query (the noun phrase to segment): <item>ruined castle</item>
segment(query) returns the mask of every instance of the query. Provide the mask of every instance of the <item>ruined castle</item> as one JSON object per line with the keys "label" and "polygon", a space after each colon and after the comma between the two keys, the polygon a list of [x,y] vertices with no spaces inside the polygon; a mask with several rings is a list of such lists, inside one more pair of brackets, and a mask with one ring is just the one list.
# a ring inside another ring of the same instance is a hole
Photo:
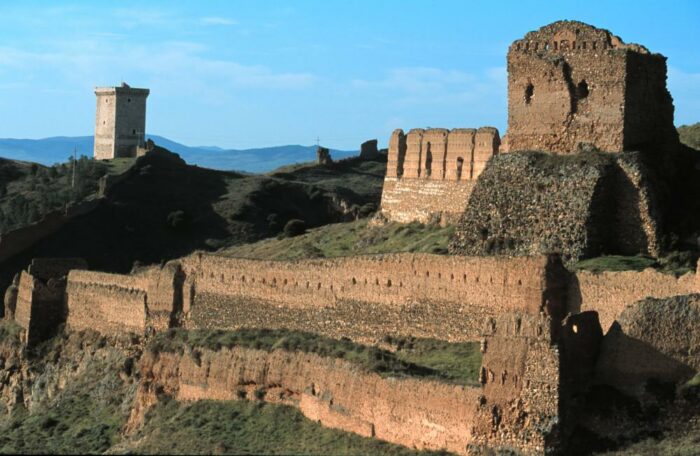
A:
{"label": "ruined castle", "polygon": [[134,157],[138,155],[139,151],[144,152],[146,115],[146,100],[150,92],[149,89],[133,88],[124,83],[117,87],[96,88],[96,119],[94,141],[94,159],[110,159],[124,157]]}
{"label": "ruined castle", "polygon": [[[348,367],[343,361],[276,350],[269,353],[242,349],[151,356],[142,368],[141,404],[152,404],[163,391],[180,400],[208,399],[236,400],[241,387],[264,387],[281,395],[264,399],[295,405],[308,417],[329,426],[421,449],[444,449],[460,454],[551,454],[560,451],[576,423],[579,395],[597,376],[632,395],[640,394],[649,377],[681,382],[700,369],[700,356],[692,346],[697,329],[688,328],[688,341],[682,348],[662,342],[676,326],[667,320],[626,323],[621,317],[649,295],[660,299],[700,293],[700,280],[695,272],[677,277],[652,270],[602,273],[570,272],[563,265],[575,254],[594,252],[603,245],[621,244],[632,251],[657,248],[659,242],[654,197],[639,156],[652,153],[666,141],[672,141],[672,107],[665,86],[665,59],[583,23],[563,21],[545,27],[512,44],[509,53],[509,152],[501,154],[499,132],[492,128],[395,131],[391,136],[382,210],[390,219],[401,221],[461,217],[452,253],[476,252],[472,255],[397,254],[294,261],[259,261],[198,252],[183,258],[126,275],[89,271],[78,259],[38,259],[21,275],[6,299],[6,307],[23,329],[26,344],[37,343],[63,323],[69,331],[95,330],[112,337],[128,331],[145,336],[174,327],[193,329],[290,328],[374,345],[388,335],[480,342],[483,357],[478,386],[452,385],[433,380],[385,378]],[[582,143],[619,154],[617,158],[592,156],[550,163],[551,154],[570,154]],[[538,241],[553,241],[563,254],[540,254]],[[523,149],[543,149],[545,155],[514,152]],[[612,361],[596,366],[598,352]]]}
{"label": "ruined castle", "polygon": [[510,46],[508,53],[508,129],[502,146],[497,129],[491,128],[446,130],[442,129],[412,130],[406,136],[400,129],[393,132],[389,144],[389,158],[382,199],[382,213],[390,220],[401,222],[416,220],[425,222],[435,218],[453,222],[463,214],[478,179],[491,157],[510,151],[541,151],[554,154],[574,154],[586,148],[609,152],[639,151],[651,155],[662,155],[668,146],[678,142],[673,122],[673,104],[666,86],[666,58],[636,44],[626,44],[608,31],[575,21],[559,21],[527,34]]}

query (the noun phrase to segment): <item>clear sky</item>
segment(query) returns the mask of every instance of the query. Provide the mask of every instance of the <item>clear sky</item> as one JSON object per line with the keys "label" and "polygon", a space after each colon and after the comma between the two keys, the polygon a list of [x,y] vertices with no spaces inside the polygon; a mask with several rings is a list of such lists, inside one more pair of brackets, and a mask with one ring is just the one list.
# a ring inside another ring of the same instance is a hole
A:
{"label": "clear sky", "polygon": [[637,42],[668,57],[670,91],[675,101],[677,125],[700,121],[700,1],[512,1],[331,1],[232,1],[26,1],[0,0],[0,137],[31,138],[92,135],[94,126],[94,86],[116,85],[123,80],[136,87],[149,87],[147,131],[187,144],[242,148],[289,144],[313,144],[318,135],[327,147],[354,149],[365,139],[378,138],[383,145],[394,128],[497,126],[503,135],[506,125],[506,52],[509,44],[527,32],[559,19],[575,19],[610,30],[627,42]]}

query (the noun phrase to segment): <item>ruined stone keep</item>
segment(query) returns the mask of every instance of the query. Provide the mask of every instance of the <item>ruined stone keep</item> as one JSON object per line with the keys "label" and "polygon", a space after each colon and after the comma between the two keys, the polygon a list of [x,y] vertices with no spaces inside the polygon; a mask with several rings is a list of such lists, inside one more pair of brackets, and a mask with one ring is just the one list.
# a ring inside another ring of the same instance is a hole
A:
{"label": "ruined stone keep", "polygon": [[626,44],[608,31],[575,21],[558,21],[527,34],[510,46],[507,57],[508,77],[508,142],[510,151],[535,150],[567,154],[576,152],[580,143],[593,144],[602,151],[613,152],[648,149],[675,135],[672,99],[666,88],[666,57],[656,54],[637,44]]}
{"label": "ruined stone keep", "polygon": [[488,160],[499,152],[500,140],[498,130],[492,127],[484,127],[477,129],[462,128],[450,130],[438,128],[432,129],[411,129],[407,135],[399,128],[392,133],[389,145],[387,171],[384,183],[381,206],[382,212],[388,219],[401,222],[408,222],[415,220],[426,222],[435,216],[445,221],[456,220],[462,212],[476,180],[485,167]]}
{"label": "ruined stone keep", "polygon": [[94,159],[109,159],[121,157],[136,157],[139,148],[143,148],[144,144],[146,113],[146,99],[150,93],[149,89],[137,88],[131,88],[126,82],[117,87],[96,88],[96,121],[94,141]]}

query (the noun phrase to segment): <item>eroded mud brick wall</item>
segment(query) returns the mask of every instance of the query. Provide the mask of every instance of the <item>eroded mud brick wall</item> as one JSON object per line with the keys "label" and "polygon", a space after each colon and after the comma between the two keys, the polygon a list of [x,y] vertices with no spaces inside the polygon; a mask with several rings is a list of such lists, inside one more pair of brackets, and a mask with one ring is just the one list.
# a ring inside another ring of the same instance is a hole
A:
{"label": "eroded mud brick wall", "polygon": [[568,154],[576,153],[579,143],[590,143],[605,151],[614,152],[652,148],[676,137],[673,127],[673,107],[671,98],[666,88],[666,57],[651,53],[643,46],[625,43],[608,31],[575,21],[559,21],[529,33],[511,45],[508,54],[508,139],[510,151],[537,150]]}
{"label": "eroded mud brick wall", "polygon": [[64,320],[64,309],[63,294],[65,289],[63,284],[54,281],[46,282],[35,277],[26,271],[21,272],[15,314],[15,321],[24,329],[23,340],[25,344],[31,346],[45,339]]}
{"label": "eroded mud brick wall", "polygon": [[187,324],[193,327],[285,327],[315,332],[338,338],[343,336],[366,342],[375,342],[386,334],[434,337],[449,340],[475,340],[479,335],[482,318],[504,312],[528,309],[535,311],[543,305],[545,291],[548,285],[544,275],[549,265],[547,257],[523,258],[471,258],[422,254],[402,254],[285,262],[246,260],[206,254],[198,254],[181,259],[187,282],[193,280],[193,300],[182,304],[190,310]]}
{"label": "eroded mud brick wall", "polygon": [[74,270],[69,273],[66,287],[67,327],[72,330],[81,330],[90,329],[98,331],[104,334],[117,335],[131,331],[142,335],[146,326],[146,298],[149,285],[149,278],[142,276],[131,276],[79,270]]}
{"label": "eroded mud brick wall", "polygon": [[324,358],[313,354],[275,350],[271,352],[236,347],[217,351],[202,350],[195,359],[192,355],[171,353],[149,354],[142,366],[142,375],[152,381],[151,389],[159,385],[178,400],[238,400],[242,396],[254,399],[256,390],[264,392],[266,401],[286,403],[298,407],[305,416],[326,426],[421,449],[444,449],[463,454],[472,436],[471,431],[481,389],[429,380],[384,378],[375,373],[367,372],[342,359]]}
{"label": "eroded mud brick wall", "polygon": [[613,323],[623,311],[627,307],[647,297],[665,298],[680,295],[685,295],[700,292],[700,281],[695,273],[689,273],[679,277],[669,274],[665,274],[652,269],[648,269],[640,272],[630,271],[594,273],[587,271],[578,271],[571,278],[567,295],[568,305],[568,312],[575,313],[592,310],[598,312],[602,329],[606,333]]}
{"label": "eroded mud brick wall", "polygon": [[403,222],[416,221],[426,222],[435,218],[441,218],[446,221],[455,220],[463,210],[476,180],[490,157],[498,153],[500,142],[498,131],[490,127],[482,127],[477,130],[473,129],[413,129],[406,135],[400,129],[393,132],[389,142],[387,170],[382,196],[382,211],[389,220]]}

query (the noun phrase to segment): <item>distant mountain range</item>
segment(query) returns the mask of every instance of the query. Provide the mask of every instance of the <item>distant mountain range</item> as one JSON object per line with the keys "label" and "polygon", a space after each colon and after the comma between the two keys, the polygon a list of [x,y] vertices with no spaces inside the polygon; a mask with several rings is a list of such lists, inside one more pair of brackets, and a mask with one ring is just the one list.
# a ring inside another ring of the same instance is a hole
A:
{"label": "distant mountain range", "polygon": [[[227,170],[236,170],[257,173],[270,171],[278,167],[295,163],[314,161],[316,157],[316,146],[291,145],[238,150],[206,146],[193,147],[184,145],[156,135],[148,135],[156,144],[178,154],[188,163],[212,169]],[[0,157],[17,160],[37,162],[46,165],[67,161],[76,147],[78,155],[93,156],[93,136],[82,136],[80,137],[55,137],[35,140],[31,139],[0,139]],[[331,149],[331,156],[336,160],[359,154],[359,151],[346,151]]]}

